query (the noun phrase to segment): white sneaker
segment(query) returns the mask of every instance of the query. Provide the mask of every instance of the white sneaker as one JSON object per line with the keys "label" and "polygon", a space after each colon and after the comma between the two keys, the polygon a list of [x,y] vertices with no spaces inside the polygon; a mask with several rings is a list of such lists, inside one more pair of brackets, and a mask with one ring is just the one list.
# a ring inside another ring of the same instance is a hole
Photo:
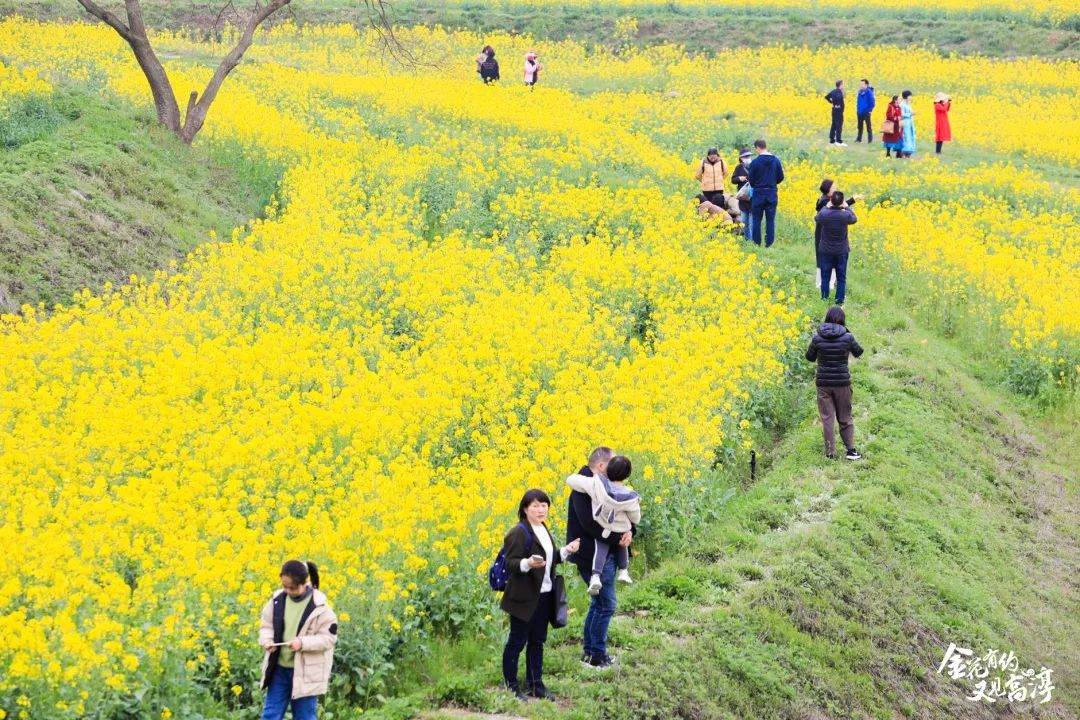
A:
{"label": "white sneaker", "polygon": [[602,587],[602,583],[599,575],[594,573],[591,577],[588,588],[588,593],[593,596],[598,595]]}
{"label": "white sneaker", "polygon": [[634,583],[627,569],[620,569],[617,575],[617,580],[624,583],[629,584]]}
{"label": "white sneaker", "polygon": [[846,143],[840,142],[835,143],[835,145],[839,147],[846,147],[848,146]]}

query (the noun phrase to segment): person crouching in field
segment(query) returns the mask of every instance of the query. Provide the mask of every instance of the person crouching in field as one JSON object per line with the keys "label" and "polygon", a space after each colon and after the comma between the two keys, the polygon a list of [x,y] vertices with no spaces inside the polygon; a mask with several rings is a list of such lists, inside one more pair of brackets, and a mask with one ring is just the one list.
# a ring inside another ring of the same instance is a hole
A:
{"label": "person crouching in field", "polygon": [[592,518],[603,528],[602,537],[594,539],[594,549],[591,575],[588,588],[589,594],[595,596],[599,594],[602,588],[601,574],[607,561],[609,552],[614,555],[618,571],[616,579],[626,583],[633,583],[628,571],[629,554],[628,548],[617,544],[623,533],[630,532],[641,520],[640,495],[625,485],[625,480],[630,476],[632,468],[630,460],[622,456],[615,456],[608,461],[607,476],[574,474],[566,479],[571,489],[588,495],[592,504]]}
{"label": "person crouching in field", "polygon": [[841,437],[847,451],[845,457],[849,460],[856,460],[862,457],[854,445],[854,427],[851,414],[852,402],[851,379],[848,364],[848,356],[860,357],[864,350],[845,326],[845,315],[842,307],[834,306],[827,311],[824,321],[815,334],[806,353],[806,360],[817,362],[816,380],[818,409],[823,428],[825,456],[829,458],[835,457],[835,434],[834,421],[839,423]]}
{"label": "person crouching in field", "polygon": [[732,224],[733,222],[728,210],[712,202],[702,193],[695,196],[695,200],[698,204],[697,209],[698,214],[703,217],[717,217],[720,224]]}
{"label": "person crouching in field", "polygon": [[262,716],[263,720],[283,720],[291,703],[293,720],[316,720],[317,697],[327,692],[338,628],[336,616],[329,606],[325,595],[318,590],[319,580],[318,570],[314,563],[291,560],[283,565],[280,576],[282,586],[263,609],[258,641],[265,651],[261,687],[267,692]]}

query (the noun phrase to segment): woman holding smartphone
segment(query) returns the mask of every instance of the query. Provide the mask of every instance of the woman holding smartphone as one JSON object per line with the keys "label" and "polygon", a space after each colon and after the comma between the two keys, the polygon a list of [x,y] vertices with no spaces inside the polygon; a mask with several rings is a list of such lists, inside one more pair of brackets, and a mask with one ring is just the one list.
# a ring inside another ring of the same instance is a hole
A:
{"label": "woman holding smartphone", "polygon": [[317,697],[327,692],[338,628],[336,616],[328,604],[326,596],[318,590],[319,582],[318,570],[314,563],[291,560],[283,565],[280,575],[282,588],[277,591],[263,609],[258,641],[266,652],[263,665],[262,688],[267,691],[262,720],[282,720],[291,704],[293,720],[316,720]]}
{"label": "woman holding smartphone", "polygon": [[505,537],[503,550],[506,566],[510,572],[500,606],[510,617],[510,628],[502,659],[504,682],[518,699],[526,700],[527,696],[518,683],[517,670],[521,650],[526,649],[526,678],[529,695],[550,700],[554,698],[542,682],[543,651],[548,625],[555,613],[555,606],[552,580],[555,566],[577,551],[580,543],[578,538],[556,551],[555,540],[544,523],[551,501],[543,490],[531,489],[524,494],[518,509],[519,522]]}

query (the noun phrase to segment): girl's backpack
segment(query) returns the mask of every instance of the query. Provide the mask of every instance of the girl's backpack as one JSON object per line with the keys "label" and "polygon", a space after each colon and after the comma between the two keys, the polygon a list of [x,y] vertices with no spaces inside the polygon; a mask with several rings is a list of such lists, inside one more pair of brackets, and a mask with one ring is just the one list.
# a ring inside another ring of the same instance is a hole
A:
{"label": "girl's backpack", "polygon": [[[510,569],[506,567],[505,552],[505,545],[499,552],[488,573],[490,587],[494,591],[505,591],[507,586],[510,573]],[[526,554],[531,553],[533,537],[531,532],[527,526],[523,523],[517,523],[525,531],[527,539],[526,544]]]}

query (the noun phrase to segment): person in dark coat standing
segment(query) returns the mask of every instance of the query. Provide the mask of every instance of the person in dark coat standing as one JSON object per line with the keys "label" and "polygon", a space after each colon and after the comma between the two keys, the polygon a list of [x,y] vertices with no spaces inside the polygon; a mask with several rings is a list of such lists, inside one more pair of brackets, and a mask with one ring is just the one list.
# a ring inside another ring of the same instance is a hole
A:
{"label": "person in dark coat standing", "polygon": [[860,87],[857,97],[857,122],[858,131],[856,143],[862,143],[864,123],[866,128],[867,143],[871,144],[874,132],[871,121],[871,115],[876,105],[876,100],[874,88],[869,83],[867,79],[860,80]]}
{"label": "person in dark coat standing", "polygon": [[479,75],[485,84],[489,84],[500,79],[499,65],[495,55],[494,49],[489,45],[484,47],[480,55],[476,60]]}
{"label": "person in dark coat standing", "polygon": [[775,239],[775,216],[778,204],[778,186],[784,181],[784,172],[780,159],[768,152],[766,140],[759,139],[753,144],[758,154],[748,167],[748,179],[753,192],[751,203],[752,240],[756,245],[761,245],[761,228],[763,217],[766,223],[766,247],[771,247]]}
{"label": "person in dark coat standing", "polygon": [[[607,653],[607,639],[610,623],[615,613],[617,602],[615,583],[616,571],[616,553],[611,552],[600,575],[601,587],[599,594],[591,596],[590,606],[585,618],[583,630],[583,651],[581,662],[594,668],[607,668],[612,666],[614,661]],[[582,538],[586,540],[572,557],[584,582],[588,584],[591,578],[595,544],[593,540],[617,544],[623,547],[629,547],[636,529],[618,536],[614,534],[605,538],[603,534],[604,530],[592,517],[592,501],[588,495],[575,490],[570,493],[567,516],[567,538]],[[580,469],[577,474],[590,476],[595,475],[606,476],[608,462],[615,457],[614,451],[607,447],[598,447],[590,455],[587,466]]]}
{"label": "person in dark coat standing", "polygon": [[[737,189],[736,193],[749,183],[748,169],[753,155],[749,149],[744,148],[740,153],[738,163],[732,173],[731,182]],[[741,215],[745,240],[752,240],[751,200],[739,198],[737,202]]]}
{"label": "person in dark coat standing", "polygon": [[832,119],[829,136],[829,142],[837,146],[846,147],[842,140],[842,133],[844,118],[845,100],[843,86],[843,80],[837,80],[834,89],[823,97],[832,105]]}
{"label": "person in dark coat standing", "polygon": [[824,321],[813,337],[806,353],[806,360],[817,363],[816,380],[818,409],[823,428],[825,456],[829,458],[835,457],[835,431],[834,422],[838,422],[842,441],[846,448],[846,460],[856,460],[862,457],[854,445],[854,427],[851,414],[852,400],[851,378],[848,363],[848,356],[861,357],[863,349],[845,325],[846,321],[843,309],[834,305],[827,311]]}
{"label": "person in dark coat standing", "polygon": [[860,196],[845,200],[844,194],[835,188],[835,183],[827,179],[822,185],[823,197],[819,199],[817,204],[818,212],[815,218],[815,245],[817,265],[820,271],[821,281],[821,296],[824,301],[829,299],[831,277],[834,271],[836,275],[836,305],[842,305],[845,299],[846,289],[846,269],[850,248],[848,238],[848,226],[858,221],[851,207]]}
{"label": "person in dark coat standing", "polygon": [[556,566],[579,549],[580,543],[577,538],[559,549],[545,523],[551,500],[542,490],[533,489],[526,492],[519,504],[518,514],[519,522],[505,537],[503,551],[509,575],[500,606],[510,617],[510,628],[502,659],[504,682],[518,699],[527,699],[518,682],[517,673],[518,661],[523,648],[526,653],[526,677],[529,695],[545,699],[554,699],[543,683],[543,652],[549,624],[555,613],[555,599],[552,590]]}

